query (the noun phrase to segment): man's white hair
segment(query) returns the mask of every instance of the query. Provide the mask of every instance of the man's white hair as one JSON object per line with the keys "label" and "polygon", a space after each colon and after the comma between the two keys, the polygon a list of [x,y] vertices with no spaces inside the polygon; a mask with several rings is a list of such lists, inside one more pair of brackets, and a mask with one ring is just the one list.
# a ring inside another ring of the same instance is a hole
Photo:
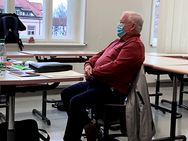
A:
{"label": "man's white hair", "polygon": [[135,25],[136,27],[135,26],[136,32],[140,33],[142,29],[143,23],[144,22],[140,14],[136,12],[132,11],[124,11],[123,14],[127,13],[128,14],[129,14],[128,20],[133,23],[135,23]]}

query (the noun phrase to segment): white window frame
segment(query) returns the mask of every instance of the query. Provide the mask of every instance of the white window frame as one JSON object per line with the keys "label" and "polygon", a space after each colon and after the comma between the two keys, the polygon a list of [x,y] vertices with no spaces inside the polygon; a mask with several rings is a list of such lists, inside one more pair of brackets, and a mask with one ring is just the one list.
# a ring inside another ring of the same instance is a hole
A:
{"label": "white window frame", "polygon": [[[74,3],[74,7],[71,8],[74,13],[74,17],[72,20],[73,24],[74,23],[72,27],[68,26],[68,31],[71,30],[73,31],[73,35],[72,38],[56,39],[58,38],[54,39],[52,38],[52,9],[53,1],[51,0],[43,0],[43,6],[45,7],[43,11],[43,22],[44,20],[46,24],[42,26],[43,28],[43,30],[41,31],[46,32],[42,34],[45,36],[35,37],[35,44],[39,43],[40,44],[51,44],[56,45],[54,44],[63,45],[85,45],[84,37],[85,35],[85,20],[86,4],[86,0],[68,0]],[[6,0],[5,3],[5,12],[10,13],[15,13],[15,0]],[[23,43],[27,43],[29,37],[25,38],[21,36],[19,37],[21,38]],[[72,14],[69,12],[68,12],[68,13]],[[75,23],[73,22],[76,21]],[[50,20],[51,22],[49,22]],[[69,22],[68,20],[67,22]],[[68,19],[69,21],[69,18]]]}

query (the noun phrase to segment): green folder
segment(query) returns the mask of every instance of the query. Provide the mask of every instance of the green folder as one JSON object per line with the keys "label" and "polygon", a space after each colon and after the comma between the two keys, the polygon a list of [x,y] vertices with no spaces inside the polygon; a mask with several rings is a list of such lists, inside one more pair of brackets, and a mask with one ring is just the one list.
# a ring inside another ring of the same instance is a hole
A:
{"label": "green folder", "polygon": [[17,65],[12,65],[12,67],[17,68],[23,70],[27,69],[28,68],[23,66]]}

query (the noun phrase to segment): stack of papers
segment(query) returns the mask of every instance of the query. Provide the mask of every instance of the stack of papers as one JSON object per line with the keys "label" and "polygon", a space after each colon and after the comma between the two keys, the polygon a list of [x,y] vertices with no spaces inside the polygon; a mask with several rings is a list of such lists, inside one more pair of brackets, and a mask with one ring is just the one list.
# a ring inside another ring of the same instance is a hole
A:
{"label": "stack of papers", "polygon": [[40,76],[40,75],[30,71],[31,72],[26,71],[28,72],[24,71],[9,71],[9,74],[15,75],[21,77],[27,77]]}
{"label": "stack of papers", "polygon": [[80,73],[70,70],[68,71],[63,71],[57,72],[43,73],[38,73],[36,74],[42,75],[46,77],[52,78],[53,77],[83,77],[84,75]]}

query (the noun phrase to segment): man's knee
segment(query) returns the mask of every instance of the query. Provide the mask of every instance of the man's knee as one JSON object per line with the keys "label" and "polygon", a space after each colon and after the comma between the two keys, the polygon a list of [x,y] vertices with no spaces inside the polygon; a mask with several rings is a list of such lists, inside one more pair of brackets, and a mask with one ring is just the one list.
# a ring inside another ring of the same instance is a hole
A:
{"label": "man's knee", "polygon": [[75,97],[74,97],[70,100],[70,104],[71,108],[77,107],[77,109],[80,105],[80,102],[79,97],[78,99],[76,95]]}
{"label": "man's knee", "polygon": [[70,90],[68,88],[64,88],[63,90],[62,88],[61,95],[61,99],[66,99],[68,95],[69,93],[70,95]]}

